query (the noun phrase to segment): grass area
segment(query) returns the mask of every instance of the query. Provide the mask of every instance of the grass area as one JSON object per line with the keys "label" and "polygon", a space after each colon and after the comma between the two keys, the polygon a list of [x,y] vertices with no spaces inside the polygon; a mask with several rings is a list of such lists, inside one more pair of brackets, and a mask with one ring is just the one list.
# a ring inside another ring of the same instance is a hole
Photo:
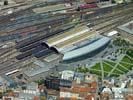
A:
{"label": "grass area", "polygon": [[100,76],[101,76],[101,72],[102,74],[101,69],[100,63],[96,63],[92,68],[91,66],[90,73],[99,75]]}
{"label": "grass area", "polygon": [[107,76],[108,74],[112,69],[113,68],[105,63],[103,63],[103,69],[105,72],[104,71],[104,76]]}
{"label": "grass area", "polygon": [[110,73],[109,72],[105,72],[104,70],[104,77],[108,77],[106,76]]}
{"label": "grass area", "polygon": [[124,71],[125,73],[128,72],[128,71],[129,70],[124,67],[119,65],[118,64],[117,69]]}
{"label": "grass area", "polygon": [[120,75],[113,73],[109,76],[112,77],[118,77]]}
{"label": "grass area", "polygon": [[133,65],[122,62],[119,63],[128,69],[131,70],[133,66]]}
{"label": "grass area", "polygon": [[95,74],[99,76],[102,76],[102,71],[100,70],[90,69],[90,73]]}
{"label": "grass area", "polygon": [[116,64],[116,63],[112,61],[106,61],[108,60],[104,61],[104,62],[109,64],[113,66],[117,65]]}
{"label": "grass area", "polygon": [[92,68],[92,69],[101,70],[101,68],[100,63],[96,63]]}
{"label": "grass area", "polygon": [[89,72],[89,69],[86,67],[80,67],[76,68],[76,71],[81,73],[85,73]]}
{"label": "grass area", "polygon": [[[104,71],[110,72],[116,64],[117,63],[107,61],[106,63],[103,63]],[[118,65],[115,70],[114,69],[113,73],[122,74],[123,74],[123,70],[120,70],[118,67]],[[112,65],[112,66],[107,65],[109,64]],[[106,64],[107,62],[108,64]]]}
{"label": "grass area", "polygon": [[114,73],[121,74],[125,74],[123,72],[118,70],[117,67],[116,68],[113,72]]}
{"label": "grass area", "polygon": [[133,63],[133,60],[126,56],[122,59],[123,62],[132,63]]}
{"label": "grass area", "polygon": [[[117,65],[116,64],[116,63],[108,61],[104,61],[102,62],[103,66],[104,77],[108,77],[107,76],[113,68],[114,67],[111,67]],[[94,74],[97,74],[99,76],[100,75],[101,77],[102,74],[101,67],[100,63],[96,63],[95,65],[90,68],[90,72]],[[112,73],[112,74],[110,75],[115,77],[120,75],[118,74],[124,74],[116,68]],[[126,71],[127,71],[127,70],[126,69]],[[112,65],[112,66],[111,66],[111,65]]]}
{"label": "grass area", "polygon": [[[100,78],[102,75],[101,64],[99,63],[102,63],[103,67],[104,77],[107,77],[108,75],[115,66],[117,63],[114,61],[103,60],[102,62],[97,63],[93,66],[89,68],[84,68],[84,67],[82,68],[78,68],[79,72],[85,72],[83,73],[87,72],[91,72],[90,73],[98,75]],[[118,76],[128,72],[128,71],[132,69],[133,65],[133,63],[132,59],[131,59],[127,56],[125,56],[116,67],[112,73],[111,72],[110,77],[118,77]]]}

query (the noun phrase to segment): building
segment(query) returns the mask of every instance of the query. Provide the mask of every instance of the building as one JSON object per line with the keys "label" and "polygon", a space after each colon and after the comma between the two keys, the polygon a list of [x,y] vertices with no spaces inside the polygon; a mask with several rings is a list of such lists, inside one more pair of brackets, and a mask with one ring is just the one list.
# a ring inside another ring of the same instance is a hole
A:
{"label": "building", "polygon": [[91,41],[91,43],[88,39],[88,43],[85,44],[80,46],[76,46],[78,47],[74,49],[65,53],[63,57],[63,60],[66,61],[68,60],[69,61],[73,59],[76,59],[80,57],[80,59],[77,60],[83,59],[82,58],[83,57],[84,58],[86,54],[87,57],[91,57],[95,55],[105,48],[107,48],[105,47],[109,44],[110,40],[109,38],[105,37],[100,37],[102,38],[98,38],[96,39]]}
{"label": "building", "polygon": [[17,87],[16,86],[16,83],[11,77],[7,76],[3,76],[4,79],[6,83],[5,83],[8,87],[13,88]]}
{"label": "building", "polygon": [[[97,77],[95,75],[79,73],[71,71],[65,70],[59,74],[62,74],[57,77],[53,76],[49,76],[46,78],[44,83],[46,87],[47,95],[48,96],[52,96],[53,99],[56,94],[56,98],[58,98],[58,100],[68,100],[72,99],[77,100],[96,100],[97,97],[98,87]],[[53,100],[55,100],[54,98]]]}
{"label": "building", "polygon": [[[102,50],[107,46],[110,41],[110,38],[98,35],[97,32],[93,31],[91,31],[88,27],[84,26],[77,26],[77,27],[62,34],[60,34],[56,36],[54,36],[45,41],[42,42],[48,47],[56,51],[61,54],[63,54],[63,61],[69,61],[69,60],[71,61],[72,59],[76,59],[87,54],[88,54],[88,58],[89,57],[93,56]],[[82,52],[83,51],[85,52]]]}
{"label": "building", "polygon": [[63,79],[62,79],[58,77],[49,76],[48,78],[47,76],[44,83],[47,89],[50,89],[59,90],[60,87],[64,87],[71,88],[72,84],[72,81],[71,80]]}
{"label": "building", "polygon": [[30,67],[27,68],[24,72],[25,77],[29,78],[29,80],[35,80],[41,77],[44,78],[50,73],[51,73],[56,70],[54,65],[51,64],[53,63],[49,64],[48,62],[39,60],[35,60],[34,63],[31,64]]}
{"label": "building", "polygon": [[47,76],[44,83],[47,89],[50,89],[59,90],[60,82],[60,78],[56,77],[53,77],[49,76],[48,78]]}
{"label": "building", "polygon": [[[62,34],[60,34],[51,38],[50,37],[47,41],[43,41],[50,47],[51,47],[59,44],[66,41],[67,40],[72,39],[80,35],[81,36],[83,36],[82,40],[83,39],[85,38],[84,35],[85,33],[87,35],[88,32],[89,38],[91,34],[95,34],[88,31],[90,31],[89,27],[88,29],[87,26],[78,26],[74,28],[69,31],[65,32]],[[66,43],[66,45],[70,44],[68,43],[70,42]],[[77,38],[75,41],[75,43],[77,39],[78,40]]]}
{"label": "building", "polygon": [[3,96],[2,100],[14,100],[14,98],[12,97],[7,96]]}
{"label": "building", "polygon": [[66,71],[62,71],[61,74],[62,74],[61,79],[72,80],[75,74],[74,72],[69,70],[64,70]]}
{"label": "building", "polygon": [[133,100],[133,95],[127,95],[126,100]]}
{"label": "building", "polygon": [[[96,97],[97,93],[97,90],[98,86],[97,81],[92,79],[91,81],[90,78],[89,78],[91,75],[88,77],[88,74],[87,76],[88,78],[84,78],[84,80],[81,79],[81,77],[77,78],[77,76],[75,77],[73,83],[72,81],[72,85],[71,88],[64,87],[60,87],[60,100],[68,100],[72,99],[77,100],[96,100],[97,96]],[[80,82],[76,80],[81,80]],[[84,76],[86,77],[86,75]]]}

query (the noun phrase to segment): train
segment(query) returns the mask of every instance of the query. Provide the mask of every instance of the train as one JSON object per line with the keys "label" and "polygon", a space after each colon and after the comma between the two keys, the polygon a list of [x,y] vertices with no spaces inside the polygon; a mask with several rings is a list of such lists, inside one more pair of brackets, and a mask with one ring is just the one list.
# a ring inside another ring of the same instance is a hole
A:
{"label": "train", "polygon": [[45,49],[35,54],[34,56],[37,58],[45,57],[55,52],[49,49]]}
{"label": "train", "polygon": [[[35,46],[34,44],[32,45],[31,43],[31,47],[28,47],[22,50],[26,52],[23,52],[20,54],[16,56],[17,61],[18,60],[21,60],[28,57],[33,56],[37,58],[46,57],[51,54],[53,54],[57,52],[45,46],[40,43],[38,46]],[[33,47],[32,49],[30,48]],[[34,43],[36,44],[38,43]]]}
{"label": "train", "polygon": [[20,52],[26,52],[27,51],[40,45],[40,42],[36,42],[34,43],[29,45],[19,49]]}
{"label": "train", "polygon": [[23,50],[23,52],[15,57],[17,58],[15,59],[20,60],[33,55],[38,55],[38,51],[39,52],[43,50],[46,50],[48,48],[40,44],[37,45],[39,46],[36,46],[37,44],[38,43],[34,44],[30,46],[20,49],[22,52]]}
{"label": "train", "polygon": [[34,50],[30,50],[26,52],[18,55],[16,57],[17,60],[21,60],[32,55],[32,51]]}
{"label": "train", "polygon": [[15,69],[17,70],[14,70],[5,74],[6,76],[16,73],[22,71],[19,69]]}
{"label": "train", "polygon": [[16,49],[19,49],[25,47],[23,46],[27,46],[34,43],[42,40],[50,37],[61,33],[61,32],[65,32],[63,31],[68,30],[72,28],[73,27],[75,26],[71,25],[62,29],[59,29],[50,33],[42,35],[43,36],[35,36],[31,38],[28,38],[18,42],[16,46]]}
{"label": "train", "polygon": [[35,36],[30,39],[29,38],[21,41],[18,43],[17,44],[16,49],[19,49],[25,47],[23,46],[27,46],[41,40],[49,37],[53,35],[55,35],[59,33],[60,32],[62,32],[62,30],[58,30],[49,34],[46,34],[42,36],[37,36],[39,37]]}

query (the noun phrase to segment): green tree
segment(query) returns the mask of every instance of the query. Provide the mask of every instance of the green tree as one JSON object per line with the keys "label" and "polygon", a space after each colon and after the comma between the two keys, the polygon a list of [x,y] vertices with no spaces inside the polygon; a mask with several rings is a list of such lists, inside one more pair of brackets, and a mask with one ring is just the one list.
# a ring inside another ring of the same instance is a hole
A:
{"label": "green tree", "polygon": [[4,93],[0,92],[0,99],[2,99],[3,94]]}

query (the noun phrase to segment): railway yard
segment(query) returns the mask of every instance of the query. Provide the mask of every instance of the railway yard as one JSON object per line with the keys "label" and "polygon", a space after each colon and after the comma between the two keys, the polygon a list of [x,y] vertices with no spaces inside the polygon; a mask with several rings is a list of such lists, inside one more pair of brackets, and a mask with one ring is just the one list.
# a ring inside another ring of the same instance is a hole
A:
{"label": "railway yard", "polygon": [[[103,34],[115,28],[123,23],[131,21],[133,17],[132,12],[133,11],[132,4],[128,5],[126,5],[126,9],[123,9],[124,5],[120,7],[118,8],[120,9],[115,8],[115,7],[111,9],[103,15],[102,15],[102,11],[103,13],[105,9],[99,10],[101,9],[89,11],[84,11],[82,20],[80,20],[80,15],[81,17],[82,12],[78,12],[74,11],[69,14],[67,13],[54,15],[43,13],[38,14],[33,12],[29,13],[33,8],[32,7],[24,10],[25,11],[19,11],[4,17],[0,17],[0,26],[1,34],[0,39],[1,43],[0,62],[0,68],[1,74],[5,73],[16,68],[21,68],[24,66],[19,67],[18,65],[21,65],[24,61],[32,58],[36,59],[34,56],[33,52],[38,52],[40,48],[40,50],[47,48],[46,46],[43,46],[39,48],[35,48],[40,45],[41,45],[41,42],[46,40],[51,37],[58,34],[62,34],[63,32],[75,27],[75,25],[79,25],[79,26],[83,24],[85,25],[88,23],[93,24],[89,26],[91,26],[92,30],[94,30],[98,31],[98,34]],[[97,12],[101,14],[100,16],[95,16],[95,12],[97,15]],[[50,51],[46,51],[50,53],[54,53],[51,49]],[[88,12],[93,12],[91,13],[93,14],[90,13],[91,19],[88,14]],[[5,45],[7,44],[7,47],[4,47],[4,43]],[[16,59],[21,59],[22,57],[22,61]],[[78,21],[73,21],[73,20],[77,20]],[[6,43],[11,42],[10,44]],[[26,12],[28,12],[28,16],[27,14]],[[71,16],[75,16],[74,18]],[[13,21],[10,19],[14,19]],[[83,17],[86,16],[88,17]]]}
{"label": "railway yard", "polygon": [[[88,67],[91,73],[99,75],[102,79],[107,76],[112,76],[117,77],[119,76],[113,73],[121,72],[126,75],[128,72],[117,70],[117,72],[115,68],[109,73],[109,69],[104,69],[106,66],[100,65],[100,69],[93,63],[97,64],[97,60],[99,60],[98,63],[102,64],[107,61],[113,62],[117,65],[114,66],[120,67],[118,64],[125,65],[121,63],[124,60],[120,60],[121,62],[117,62],[108,60],[107,56],[111,55],[111,51],[114,55],[113,51],[121,49],[120,45],[113,44],[113,41],[119,37],[127,41],[131,44],[129,47],[125,46],[126,49],[123,55],[122,59],[127,55],[131,60],[131,68],[127,68],[129,72],[133,69],[133,57],[125,54],[128,49],[132,49],[133,38],[133,34],[128,33],[122,30],[118,27],[127,23],[131,24],[129,28],[131,29],[130,33],[133,33],[133,3],[125,3],[103,7],[99,3],[95,4],[87,4],[83,6],[82,2],[77,3],[77,0],[69,0],[65,3],[59,0],[59,3],[47,2],[39,3],[33,0],[36,3],[26,2],[19,3],[12,6],[2,7],[0,10],[0,77],[8,76],[15,79],[16,75],[24,74],[25,83],[40,79],[40,77],[45,79],[45,74],[59,70],[67,69],[66,66],[70,69],[75,70],[72,66],[76,68],[83,66]],[[108,33],[112,31],[117,31],[117,35],[113,35],[109,36]],[[87,58],[82,60],[79,58],[85,58],[83,54],[87,56]],[[100,72],[96,71],[96,67]],[[113,45],[112,48],[108,46]],[[101,71],[103,68],[105,72]],[[90,68],[87,66],[93,66]],[[79,57],[82,55],[84,57]],[[112,67],[114,65],[109,65]],[[122,73],[117,73],[120,75]]]}

